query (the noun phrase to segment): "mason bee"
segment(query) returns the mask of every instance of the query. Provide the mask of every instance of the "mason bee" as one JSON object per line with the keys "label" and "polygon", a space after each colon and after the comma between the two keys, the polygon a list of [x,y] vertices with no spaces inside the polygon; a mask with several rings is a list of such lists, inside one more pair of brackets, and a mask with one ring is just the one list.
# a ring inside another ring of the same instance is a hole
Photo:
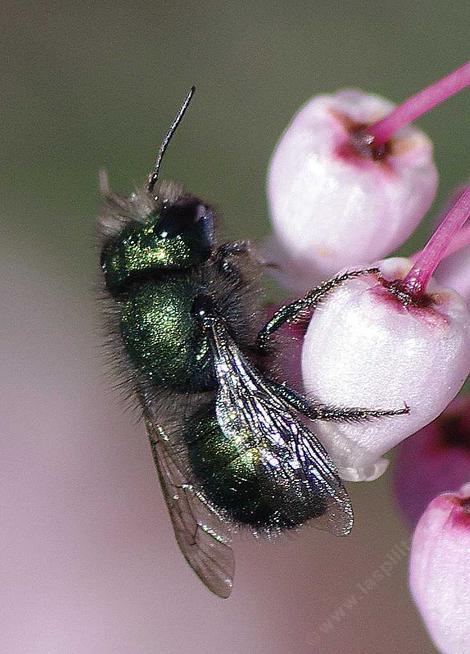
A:
{"label": "mason bee", "polygon": [[275,333],[284,323],[296,321],[339,284],[353,276],[377,271],[354,271],[332,279],[295,302],[281,308],[266,324],[260,299],[259,278],[263,267],[246,241],[221,242],[217,216],[210,205],[173,182],[158,181],[160,167],[166,149],[194,94],[192,87],[162,144],[145,187],[126,198],[110,191],[105,177],[101,178],[105,209],[99,223],[102,274],[105,294],[105,310],[115,346],[113,357],[119,362],[129,388],[138,399],[160,481],[180,549],[194,571],[211,591],[224,599],[230,595],[234,571],[234,558],[230,544],[233,527],[247,526],[253,533],[271,535],[300,526],[309,520],[337,535],[348,535],[353,525],[352,505],[330,458],[307,424],[307,420],[359,420],[402,412],[339,408],[303,396],[289,388],[273,362],[281,344]]}

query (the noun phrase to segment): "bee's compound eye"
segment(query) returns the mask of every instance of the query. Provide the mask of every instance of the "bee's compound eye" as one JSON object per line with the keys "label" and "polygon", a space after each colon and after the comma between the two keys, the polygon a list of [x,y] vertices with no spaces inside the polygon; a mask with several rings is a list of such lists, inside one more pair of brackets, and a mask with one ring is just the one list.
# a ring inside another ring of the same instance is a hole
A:
{"label": "bee's compound eye", "polygon": [[213,232],[213,215],[211,210],[197,199],[192,197],[187,198],[182,198],[173,204],[163,205],[160,215],[160,218],[155,227],[155,231],[161,236],[167,238],[173,238],[179,235],[183,235],[196,229],[202,231],[208,243],[212,240]]}
{"label": "bee's compound eye", "polygon": [[198,320],[201,324],[206,325],[215,317],[215,308],[214,303],[211,297],[205,294],[200,294],[195,297],[191,310],[192,315]]}

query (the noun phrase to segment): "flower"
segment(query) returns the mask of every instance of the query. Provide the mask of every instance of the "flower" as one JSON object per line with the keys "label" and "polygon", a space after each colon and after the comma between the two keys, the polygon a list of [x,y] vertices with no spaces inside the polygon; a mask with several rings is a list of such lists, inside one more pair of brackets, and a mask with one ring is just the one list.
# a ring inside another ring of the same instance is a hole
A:
{"label": "flower", "polygon": [[456,395],[470,372],[470,312],[464,300],[454,291],[440,287],[431,277],[444,255],[449,243],[470,215],[470,186],[459,196],[414,263],[405,259],[390,259],[378,263],[379,276],[367,275],[352,278],[332,292],[313,316],[305,336],[302,354],[302,373],[306,392],[321,401],[340,406],[356,406],[382,410],[398,409],[405,404],[410,408],[410,414],[370,420],[366,423],[319,424],[319,435],[345,478],[357,481],[374,479],[385,471],[388,462],[379,458],[391,448],[436,418]]}
{"label": "flower", "polygon": [[432,143],[424,133],[413,127],[407,127],[400,131],[379,156],[357,138],[361,127],[390,112],[394,105],[381,97],[358,90],[343,90],[331,95],[316,96],[299,111],[277,145],[270,164],[268,179],[268,194],[273,230],[270,243],[265,246],[265,256],[281,265],[281,275],[276,275],[288,287],[300,291],[309,289],[341,268],[381,258],[403,243],[422,219],[431,204],[435,194],[438,178],[432,155]]}
{"label": "flower", "polygon": [[434,421],[400,444],[394,466],[394,488],[397,501],[403,515],[410,526],[414,527],[431,499],[440,493],[459,487],[470,479],[470,396],[464,396],[457,399]]}
{"label": "flower", "polygon": [[410,588],[424,622],[436,645],[443,654],[467,654],[470,650],[470,631],[469,627],[470,605],[470,565],[469,561],[470,543],[470,484],[466,484],[456,493],[445,493],[434,499],[429,505],[418,523],[412,542],[410,562]]}
{"label": "flower", "polygon": [[[302,372],[305,389],[308,395],[337,406],[356,406],[374,409],[400,409],[406,404],[410,410],[408,415],[374,419],[364,423],[318,423],[318,435],[338,466],[343,477],[357,481],[374,479],[385,471],[387,462],[379,458],[387,451],[438,416],[457,393],[470,372],[470,314],[464,301],[454,291],[429,284],[430,305],[405,307],[397,296],[371,275],[351,280],[335,290],[312,317],[304,340],[302,356]],[[390,259],[378,264],[384,282],[404,278],[413,265],[407,259]]]}
{"label": "flower", "polygon": [[470,84],[470,61],[456,70],[412,96],[397,107],[381,97],[358,90],[344,90],[328,95],[315,96],[300,109],[281,138],[273,154],[269,169],[267,190],[274,234],[264,243],[264,256],[280,266],[273,273],[284,286],[300,292],[310,288],[342,268],[376,260],[388,254],[405,241],[428,210],[436,191],[438,175],[433,162],[431,141],[419,130],[411,126],[412,121]]}

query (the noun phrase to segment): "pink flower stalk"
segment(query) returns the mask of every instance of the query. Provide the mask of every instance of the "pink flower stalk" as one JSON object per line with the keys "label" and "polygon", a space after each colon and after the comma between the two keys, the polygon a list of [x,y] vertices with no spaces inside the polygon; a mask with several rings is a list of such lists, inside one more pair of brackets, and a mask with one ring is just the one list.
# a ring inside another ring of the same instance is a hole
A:
{"label": "pink flower stalk", "polygon": [[450,244],[445,257],[439,266],[436,272],[436,277],[442,285],[450,287],[456,290],[470,305],[470,224],[464,227],[455,235]]}
{"label": "pink flower stalk", "polygon": [[470,484],[466,484],[456,493],[446,493],[435,498],[429,505],[418,523],[412,542],[410,564],[410,588],[424,622],[437,648],[444,654],[467,654],[470,650],[470,556]]}
{"label": "pink flower stalk", "polygon": [[448,409],[435,420],[410,438],[400,444],[394,466],[394,489],[398,504],[405,519],[410,526],[414,527],[430,501],[438,494],[460,486],[470,480],[470,396],[464,396],[452,402]]}
{"label": "pink flower stalk", "polygon": [[384,118],[366,128],[367,134],[371,136],[375,147],[386,143],[403,127],[409,124],[431,109],[470,85],[470,61],[463,65],[448,75],[414,95],[397,107]]}
{"label": "pink flower stalk", "polygon": [[413,301],[425,296],[425,290],[433,273],[445,255],[449,246],[470,215],[470,185],[460,194],[445,218],[440,224],[424,248],[415,259],[413,266],[403,281],[399,282],[400,288],[408,293]]}
{"label": "pink flower stalk", "polygon": [[[467,220],[467,223],[451,237],[446,245],[445,251],[436,271],[436,277],[442,286],[451,288],[455,290],[470,304],[470,225]],[[460,196],[467,190],[467,187],[460,187],[454,193],[452,199],[454,205]],[[418,252],[410,258],[415,262],[422,253]]]}
{"label": "pink flower stalk", "polygon": [[464,227],[457,233],[452,238],[446,251],[444,259],[453,254],[470,245],[470,224]]}
{"label": "pink flower stalk", "polygon": [[313,316],[305,337],[302,355],[302,372],[306,391],[322,401],[341,406],[357,406],[375,409],[398,409],[406,405],[411,409],[408,415],[371,420],[364,424],[319,423],[318,432],[344,478],[358,481],[375,479],[385,470],[388,462],[380,457],[394,446],[436,418],[456,395],[470,372],[470,313],[464,301],[454,291],[440,287],[430,276],[445,252],[446,240],[451,238],[470,212],[468,191],[460,196],[414,264],[405,259],[389,259],[379,263],[380,276],[364,276],[351,279],[332,293]]}
{"label": "pink flower stalk", "polygon": [[274,272],[283,285],[301,292],[334,274],[338,269],[376,260],[386,255],[404,242],[419,223],[431,204],[437,187],[438,175],[433,162],[431,141],[419,130],[410,126],[403,128],[381,152],[371,149],[363,137],[363,127],[390,113],[394,105],[383,98],[357,90],[344,90],[331,95],[314,96],[296,115],[275,149],[270,165],[268,179],[268,195],[274,233],[265,248],[265,257],[279,265],[282,274]]}

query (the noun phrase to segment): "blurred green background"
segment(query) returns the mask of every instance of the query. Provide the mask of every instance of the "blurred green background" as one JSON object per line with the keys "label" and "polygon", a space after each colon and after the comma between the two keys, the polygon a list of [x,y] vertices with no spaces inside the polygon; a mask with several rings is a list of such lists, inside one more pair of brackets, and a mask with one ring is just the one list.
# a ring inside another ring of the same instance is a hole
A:
{"label": "blurred green background", "polygon": [[[276,141],[298,107],[315,93],[356,86],[399,101],[463,63],[469,56],[470,2],[309,1],[236,3],[204,2],[14,2],[4,0],[0,12],[1,119],[0,124],[2,205],[0,242],[3,320],[11,300],[35,303],[33,288],[47,286],[53,298],[74,308],[57,319],[56,332],[39,322],[53,359],[54,339],[73,328],[86,335],[94,329],[93,288],[96,280],[95,217],[98,209],[97,170],[107,166],[112,189],[125,193],[144,181],[162,137],[191,83],[197,86],[196,100],[166,155],[162,177],[178,179],[220,209],[230,236],[258,238],[269,230],[264,190],[267,164]],[[321,645],[311,643],[310,630],[334,608],[334,598],[308,608],[318,588],[309,585],[300,567],[290,580],[290,558],[283,559],[273,601],[264,592],[281,555],[304,561],[316,554],[312,534],[278,547],[244,545],[243,554],[256,550],[255,561],[240,579],[239,598],[246,602],[243,581],[261,574],[260,599],[249,588],[252,612],[259,601],[266,618],[255,623],[238,612],[239,626],[224,637],[231,610],[229,603],[200,617],[204,635],[193,652],[221,651],[211,635],[212,624],[218,623],[226,652],[245,651],[232,634],[261,630],[265,643],[253,645],[251,652],[289,652],[280,629],[295,652],[433,652],[406,591],[406,562],[402,560],[392,579],[343,620],[340,626]],[[324,568],[324,581],[342,602],[352,585],[366,578],[407,533],[400,524],[389,493],[390,474],[377,483],[353,487],[352,495],[360,517],[353,547],[322,540],[324,550],[338,551],[341,581],[329,581],[329,568]],[[470,91],[453,98],[418,122],[433,139],[441,181],[437,207],[454,187],[470,176],[469,123]],[[178,652],[191,645],[191,633],[180,647],[165,649],[158,638],[163,625],[146,624],[150,645],[139,644],[130,627],[128,644],[119,649],[106,642],[82,650],[51,646],[25,648],[9,643],[8,652]],[[187,616],[197,610],[199,583],[188,574],[193,599],[186,606],[184,588],[174,600]],[[169,555],[179,571],[181,564],[161,505]],[[80,350],[62,361],[80,374]],[[404,253],[421,244],[428,226],[424,224]],[[21,322],[10,327],[21,332],[30,318],[27,305]],[[89,377],[85,369],[75,396],[79,399]],[[304,585],[300,604],[294,580]],[[12,341],[2,339],[2,348],[13,348]],[[44,313],[53,322],[56,315],[47,308]],[[282,626],[284,614],[294,622]],[[64,593],[74,593],[64,581]],[[21,599],[15,606],[21,619]],[[68,629],[59,621],[53,629]],[[167,610],[174,611],[171,597]]]}

